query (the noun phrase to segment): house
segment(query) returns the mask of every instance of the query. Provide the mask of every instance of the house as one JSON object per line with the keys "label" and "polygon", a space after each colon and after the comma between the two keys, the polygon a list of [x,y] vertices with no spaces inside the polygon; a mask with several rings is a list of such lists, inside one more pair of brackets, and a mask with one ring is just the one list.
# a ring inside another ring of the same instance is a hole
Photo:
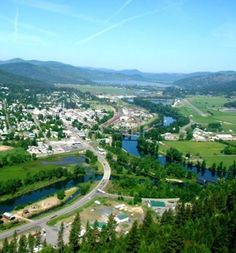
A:
{"label": "house", "polygon": [[125,222],[128,222],[129,220],[129,216],[128,215],[124,213],[121,213],[119,214],[114,218],[117,223],[117,224]]}
{"label": "house", "polygon": [[6,219],[10,220],[14,220],[16,217],[12,214],[8,212],[4,212],[6,213],[3,213],[3,217]]}
{"label": "house", "polygon": [[221,140],[228,141],[234,140],[234,137],[230,134],[217,134],[216,137],[217,140]]}
{"label": "house", "polygon": [[98,222],[94,222],[91,226],[91,228],[93,228],[94,230],[95,227],[100,231],[105,227],[107,223],[102,221],[96,221]]}
{"label": "house", "polygon": [[125,204],[119,204],[114,206],[116,207],[114,208],[121,210],[125,208]]}
{"label": "house", "polygon": [[148,202],[148,205],[149,207],[154,209],[161,208],[165,208],[166,206],[165,202],[161,201],[151,200]]}

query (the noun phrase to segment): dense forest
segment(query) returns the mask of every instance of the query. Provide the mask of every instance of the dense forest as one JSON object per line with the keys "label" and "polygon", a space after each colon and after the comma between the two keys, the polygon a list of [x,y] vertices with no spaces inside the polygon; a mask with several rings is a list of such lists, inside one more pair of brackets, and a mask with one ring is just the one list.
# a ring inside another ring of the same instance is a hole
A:
{"label": "dense forest", "polygon": [[[145,99],[140,98],[136,98],[133,103],[138,106],[142,107],[146,109],[152,113],[157,113],[159,117],[158,126],[159,132],[163,133],[166,132],[171,131],[172,133],[173,129],[178,132],[179,128],[189,123],[189,119],[178,112],[178,110],[168,105],[164,105],[160,103],[156,104],[152,102]],[[172,117],[175,121],[169,126],[164,126],[164,116]]]}
{"label": "dense forest", "polygon": [[[118,253],[155,253],[153,252],[162,253],[208,253],[212,252],[219,253],[232,253],[236,252],[236,244],[235,240],[236,228],[236,181],[221,181],[214,185],[210,185],[200,193],[201,194],[190,203],[179,203],[175,213],[172,211],[166,211],[162,217],[158,217],[154,212],[148,210],[142,223],[134,222],[129,234],[121,235],[115,231],[116,225],[113,215],[109,217],[108,222],[100,232],[97,222],[92,226],[88,223],[86,228],[86,232],[84,236],[80,238],[81,224],[79,213],[75,217],[69,237],[69,244],[66,246],[63,240],[64,226],[62,222],[58,236],[58,249],[55,249],[45,243],[41,252],[46,253],[62,252],[69,253],[107,252]],[[0,253],[27,253],[33,252],[34,247],[38,245],[40,240],[39,235],[35,238],[31,236],[27,237],[23,234],[18,241],[16,234],[11,241],[5,240]]]}

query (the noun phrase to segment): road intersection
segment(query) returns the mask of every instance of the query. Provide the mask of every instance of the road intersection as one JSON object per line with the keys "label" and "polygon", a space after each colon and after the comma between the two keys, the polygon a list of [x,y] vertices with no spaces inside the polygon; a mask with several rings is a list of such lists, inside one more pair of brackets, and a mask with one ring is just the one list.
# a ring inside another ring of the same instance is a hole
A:
{"label": "road intersection", "polygon": [[[49,233],[46,239],[49,243],[54,244],[56,241],[56,233],[51,233],[52,231],[47,224],[50,220],[60,216],[65,215],[72,213],[77,209],[83,206],[87,203],[93,199],[103,191],[108,183],[110,178],[111,173],[111,169],[105,157],[101,154],[97,148],[92,146],[91,144],[84,140],[80,138],[80,141],[83,146],[85,150],[90,150],[98,157],[98,161],[102,164],[103,168],[103,176],[99,183],[87,194],[81,198],[75,201],[70,205],[66,206],[63,208],[47,215],[42,218],[35,220],[31,220],[29,223],[19,226],[16,228],[4,231],[5,232],[0,233],[0,240],[13,236],[15,230],[18,234],[26,232],[35,228],[41,227],[42,228],[49,232]],[[77,134],[76,129],[73,129],[73,131],[77,136],[79,138]],[[72,130],[72,126],[68,125],[66,127]]]}

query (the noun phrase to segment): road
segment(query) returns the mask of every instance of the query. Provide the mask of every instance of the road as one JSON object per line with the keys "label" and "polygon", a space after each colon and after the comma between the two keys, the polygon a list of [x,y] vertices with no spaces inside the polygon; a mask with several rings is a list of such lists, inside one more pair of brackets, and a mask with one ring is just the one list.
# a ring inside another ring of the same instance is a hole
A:
{"label": "road", "polygon": [[203,112],[189,101],[188,99],[185,99],[182,101],[186,103],[184,104],[186,104],[192,108],[196,113],[203,117],[206,117],[207,115],[207,114]]}
{"label": "road", "polygon": [[50,143],[48,138],[47,137],[45,132],[43,131],[42,131],[39,120],[38,121],[37,116],[32,113],[32,117],[36,126],[37,126],[38,130],[40,130],[42,133],[44,137],[46,143],[49,145],[49,143]]}
{"label": "road", "polygon": [[[104,190],[109,181],[111,173],[111,170],[109,165],[107,161],[104,156],[100,154],[98,150],[84,140],[80,139],[81,144],[83,145],[85,149],[89,149],[97,155],[99,162],[102,164],[104,172],[101,180],[96,187],[91,190],[88,194],[77,200],[72,204],[50,214],[45,216],[44,217],[37,220],[31,220],[29,223],[19,226],[16,228],[9,230],[0,233],[0,240],[4,239],[13,235],[14,231],[16,230],[18,234],[39,227],[43,228],[49,233],[46,239],[49,243],[54,243],[56,240],[57,235],[56,233],[52,233],[52,229],[51,229],[45,224],[48,222],[52,219],[60,216],[72,213],[77,209],[83,206],[98,195],[99,195],[98,189],[99,190]],[[72,126],[67,125],[68,128],[72,128]],[[73,129],[75,135],[77,130]]]}

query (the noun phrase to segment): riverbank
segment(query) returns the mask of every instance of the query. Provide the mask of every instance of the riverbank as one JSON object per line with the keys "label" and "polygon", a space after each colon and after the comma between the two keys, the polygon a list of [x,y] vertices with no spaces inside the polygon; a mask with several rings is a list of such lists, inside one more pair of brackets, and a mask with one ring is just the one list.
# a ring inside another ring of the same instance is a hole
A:
{"label": "riverbank", "polygon": [[63,182],[67,180],[64,176],[63,178],[59,179],[55,179],[50,181],[50,182],[48,181],[38,182],[32,185],[25,186],[23,189],[21,189],[14,194],[12,194],[0,196],[0,206],[1,204],[1,203],[7,201],[11,201],[13,199],[18,198],[23,195],[31,193],[35,191],[40,190],[48,186],[50,186],[56,183]]}

